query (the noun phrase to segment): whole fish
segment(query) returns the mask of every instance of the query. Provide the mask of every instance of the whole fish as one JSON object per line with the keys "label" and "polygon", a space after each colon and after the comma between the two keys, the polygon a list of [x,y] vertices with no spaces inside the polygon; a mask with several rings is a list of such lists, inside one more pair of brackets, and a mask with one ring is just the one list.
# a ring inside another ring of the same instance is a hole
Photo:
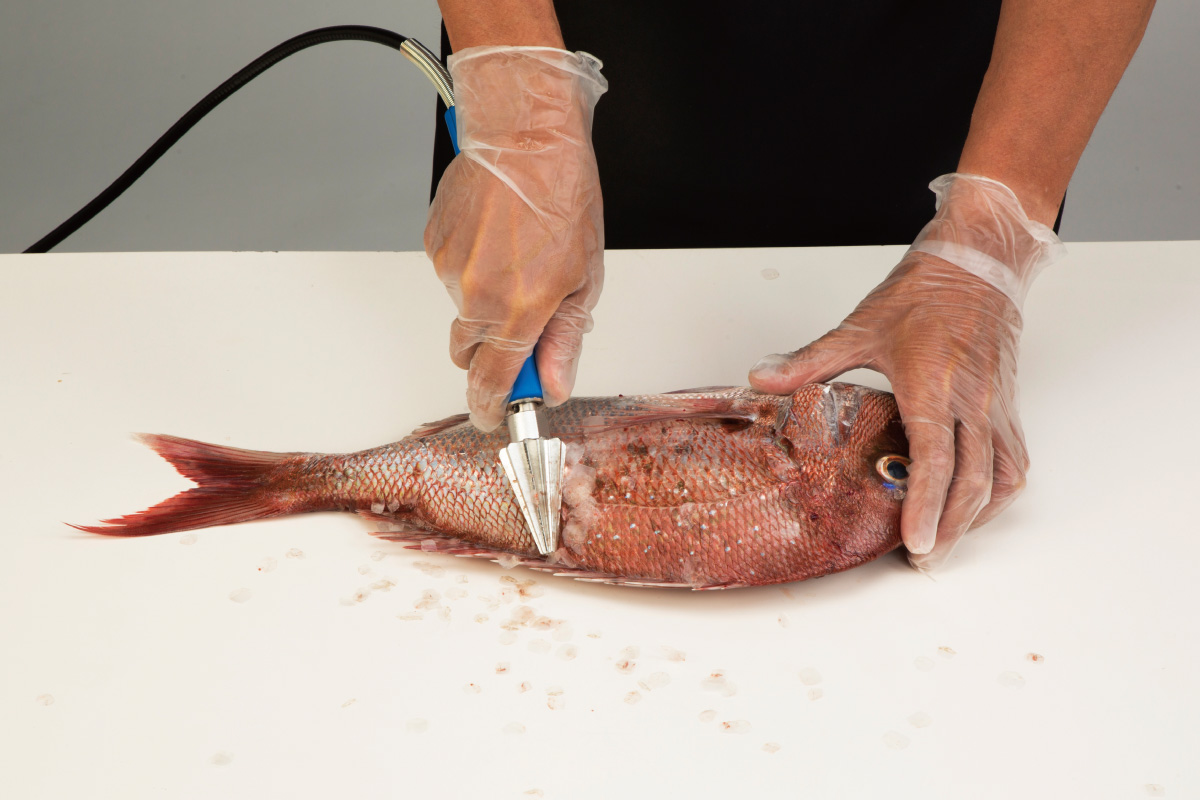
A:
{"label": "whole fish", "polygon": [[790,396],[763,395],[744,388],[696,390],[662,395],[575,399],[545,412],[544,435],[560,437],[566,447],[560,548],[547,556],[539,555],[496,457],[508,440],[506,432],[480,433],[463,414],[423,426],[399,442],[351,454],[273,453],[238,449],[161,435],[140,437],[198,486],[139,513],[79,528],[94,533],[129,536],[174,532],[309,511],[347,510],[390,524],[374,535],[423,550],[482,557],[584,579],[631,585],[717,589],[795,581],[836,572],[870,561],[899,545],[900,508],[907,482],[907,444],[893,396],[853,384],[806,385]]}

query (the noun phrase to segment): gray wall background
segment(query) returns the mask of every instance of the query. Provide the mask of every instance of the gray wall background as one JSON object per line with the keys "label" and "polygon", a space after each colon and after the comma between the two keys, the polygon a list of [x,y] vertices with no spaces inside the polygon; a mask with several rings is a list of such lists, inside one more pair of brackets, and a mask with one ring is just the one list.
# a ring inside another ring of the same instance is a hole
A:
{"label": "gray wall background", "polygon": [[[420,250],[429,183],[435,96],[431,84],[397,52],[370,43],[348,42],[323,45],[289,59],[261,76],[211,114],[111,207],[56,249],[63,251],[201,250]],[[102,190],[196,101],[251,59],[297,33],[329,24],[369,24],[414,36],[437,51],[439,18],[435,0],[259,0],[250,4],[231,0],[4,0],[0,10],[0,252],[20,252]],[[1062,231],[1066,240],[1200,239],[1200,2],[1161,0],[1140,50],[1102,119],[1070,187]]]}

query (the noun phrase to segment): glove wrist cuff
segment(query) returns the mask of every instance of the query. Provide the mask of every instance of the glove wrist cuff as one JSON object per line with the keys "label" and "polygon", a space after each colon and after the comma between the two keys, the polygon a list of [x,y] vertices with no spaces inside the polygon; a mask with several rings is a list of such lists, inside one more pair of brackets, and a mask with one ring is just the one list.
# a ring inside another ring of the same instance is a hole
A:
{"label": "glove wrist cuff", "polygon": [[600,71],[603,62],[584,52],[574,53],[550,47],[516,46],[481,46],[464,49],[448,57],[448,68],[452,78],[460,149],[466,150],[477,143],[494,144],[493,138],[516,149],[538,149],[538,142],[548,136],[581,137],[590,142],[591,117],[595,104],[609,86]]}
{"label": "glove wrist cuff", "polygon": [[1014,192],[1001,182],[981,176],[953,173],[938,177],[929,184],[937,196],[935,216],[920,232],[908,252],[920,252],[934,255],[979,277],[1009,297],[1020,310],[1030,286],[1040,271],[1065,255],[1065,246],[1051,228],[1028,218]]}

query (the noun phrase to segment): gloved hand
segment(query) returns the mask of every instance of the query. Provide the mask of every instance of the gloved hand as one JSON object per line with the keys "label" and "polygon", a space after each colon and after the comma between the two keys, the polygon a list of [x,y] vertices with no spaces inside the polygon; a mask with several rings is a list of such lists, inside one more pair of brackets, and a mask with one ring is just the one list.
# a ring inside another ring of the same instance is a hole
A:
{"label": "gloved hand", "polygon": [[750,372],[750,384],[760,391],[785,394],[806,383],[827,381],[852,368],[865,367],[884,373],[891,382],[910,445],[909,483],[902,511],[902,536],[914,567],[928,570],[943,562],[968,528],[989,521],[1009,505],[1024,486],[1029,461],[1019,419],[1016,373],[1023,298],[1039,271],[1065,253],[1064,245],[1047,226],[1028,219],[1015,194],[1000,182],[972,175],[950,173],[929,184],[937,196],[937,212],[896,267],[837,328],[797,352],[764,357]]}
{"label": "gloved hand", "polygon": [[487,431],[503,422],[506,400],[521,365],[538,342],[537,363],[547,405],[558,405],[570,397],[584,334],[593,326],[590,312],[598,300],[603,281],[603,229],[601,192],[591,137],[592,110],[608,84],[599,71],[602,63],[588,55],[544,47],[466,47],[447,60],[454,86],[460,155],[453,160],[440,181],[424,235],[425,249],[460,312],[451,327],[450,350],[453,363],[468,371],[467,399],[473,423]]}

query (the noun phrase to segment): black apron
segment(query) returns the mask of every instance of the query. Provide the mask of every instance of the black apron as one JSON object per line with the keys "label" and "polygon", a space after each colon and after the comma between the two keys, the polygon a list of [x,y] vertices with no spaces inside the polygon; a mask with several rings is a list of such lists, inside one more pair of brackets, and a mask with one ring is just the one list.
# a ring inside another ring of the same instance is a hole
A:
{"label": "black apron", "polygon": [[[990,58],[1001,0],[848,0],[832,3],[738,3],[713,12],[714,4],[647,0],[559,0],[555,4],[567,49],[588,51],[602,60],[610,88],[596,106],[593,136],[603,192],[606,245],[610,249],[909,244],[934,213],[934,196],[926,186],[936,176],[954,171],[969,128],[971,112]],[[433,187],[454,155],[439,112],[439,133],[435,141]],[[442,53],[451,52],[443,29]]]}

